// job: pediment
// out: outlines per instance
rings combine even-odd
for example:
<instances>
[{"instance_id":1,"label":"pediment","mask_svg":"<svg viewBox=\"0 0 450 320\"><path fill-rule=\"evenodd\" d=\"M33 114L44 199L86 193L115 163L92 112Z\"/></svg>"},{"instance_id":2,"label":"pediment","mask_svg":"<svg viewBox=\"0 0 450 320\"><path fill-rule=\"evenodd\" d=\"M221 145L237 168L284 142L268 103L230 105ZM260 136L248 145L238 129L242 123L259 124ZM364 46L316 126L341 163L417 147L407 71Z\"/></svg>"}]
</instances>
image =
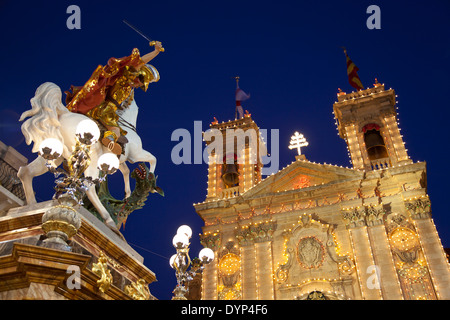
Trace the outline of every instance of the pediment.
<instances>
[{"instance_id":1,"label":"pediment","mask_svg":"<svg viewBox=\"0 0 450 320\"><path fill-rule=\"evenodd\" d=\"M356 170L328 164L323 164L300 160L297 160L283 169L261 181L261 182L243 194L244 197L252 197L267 194L294 190L303 189L320 185L325 185L330 183L339 182L346 180L361 179L364 173L360 171Z\"/></svg>"}]
</instances>

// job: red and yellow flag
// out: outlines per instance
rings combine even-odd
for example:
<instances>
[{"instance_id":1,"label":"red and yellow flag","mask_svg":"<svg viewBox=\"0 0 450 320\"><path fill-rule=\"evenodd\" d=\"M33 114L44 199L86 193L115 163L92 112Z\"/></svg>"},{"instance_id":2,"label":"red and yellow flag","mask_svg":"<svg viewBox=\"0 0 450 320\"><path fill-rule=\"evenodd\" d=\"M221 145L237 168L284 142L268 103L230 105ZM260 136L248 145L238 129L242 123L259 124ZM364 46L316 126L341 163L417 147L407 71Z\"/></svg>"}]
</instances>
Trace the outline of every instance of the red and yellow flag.
<instances>
[{"instance_id":1,"label":"red and yellow flag","mask_svg":"<svg viewBox=\"0 0 450 320\"><path fill-rule=\"evenodd\" d=\"M358 75L357 72L359 69L353 62L349 57L347 54L346 49L344 49L344 52L346 56L347 68L347 73L350 85L356 89L356 90L360 90L364 89L364 88Z\"/></svg>"}]
</instances>

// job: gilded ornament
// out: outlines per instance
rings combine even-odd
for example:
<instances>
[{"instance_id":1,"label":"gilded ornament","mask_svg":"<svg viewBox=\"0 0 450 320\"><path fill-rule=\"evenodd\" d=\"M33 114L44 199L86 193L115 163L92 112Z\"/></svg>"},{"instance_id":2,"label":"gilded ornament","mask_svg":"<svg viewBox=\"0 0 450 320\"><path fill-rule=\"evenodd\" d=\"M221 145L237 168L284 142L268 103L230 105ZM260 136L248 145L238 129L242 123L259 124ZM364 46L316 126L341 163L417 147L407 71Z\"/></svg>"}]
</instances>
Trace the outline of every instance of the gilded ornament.
<instances>
[{"instance_id":1,"label":"gilded ornament","mask_svg":"<svg viewBox=\"0 0 450 320\"><path fill-rule=\"evenodd\" d=\"M144 279L139 279L138 281L130 283L132 284L125 287L125 293L131 297L135 300L149 300L151 295L148 286L148 284L146 284Z\"/></svg>"},{"instance_id":2,"label":"gilded ornament","mask_svg":"<svg viewBox=\"0 0 450 320\"><path fill-rule=\"evenodd\" d=\"M107 264L108 259L107 258L102 251L100 253L98 258L98 262L93 264L92 271L101 278L97 281L97 285L99 286L99 290L104 293L105 292L109 289L112 283L113 279Z\"/></svg>"}]
</instances>

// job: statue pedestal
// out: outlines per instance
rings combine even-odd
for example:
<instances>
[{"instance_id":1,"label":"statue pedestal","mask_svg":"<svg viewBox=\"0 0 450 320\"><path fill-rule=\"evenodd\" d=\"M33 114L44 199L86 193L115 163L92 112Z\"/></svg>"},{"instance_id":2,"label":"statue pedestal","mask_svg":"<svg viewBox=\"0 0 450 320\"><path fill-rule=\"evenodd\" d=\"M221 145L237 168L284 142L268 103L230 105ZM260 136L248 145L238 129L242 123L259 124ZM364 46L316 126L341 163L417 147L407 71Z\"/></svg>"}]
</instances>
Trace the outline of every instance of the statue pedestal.
<instances>
[{"instance_id":1,"label":"statue pedestal","mask_svg":"<svg viewBox=\"0 0 450 320\"><path fill-rule=\"evenodd\" d=\"M94 300L103 299L111 300L156 299L150 293L147 285L156 280L155 274L143 264L143 258L123 240L103 223L82 207L75 207L76 212L82 221L77 233L68 242L65 248L50 245L42 228L42 216L58 206L58 201L48 201L32 205L13 208L0 218L0 300L17 299L75 300L80 299Z\"/></svg>"}]
</instances>

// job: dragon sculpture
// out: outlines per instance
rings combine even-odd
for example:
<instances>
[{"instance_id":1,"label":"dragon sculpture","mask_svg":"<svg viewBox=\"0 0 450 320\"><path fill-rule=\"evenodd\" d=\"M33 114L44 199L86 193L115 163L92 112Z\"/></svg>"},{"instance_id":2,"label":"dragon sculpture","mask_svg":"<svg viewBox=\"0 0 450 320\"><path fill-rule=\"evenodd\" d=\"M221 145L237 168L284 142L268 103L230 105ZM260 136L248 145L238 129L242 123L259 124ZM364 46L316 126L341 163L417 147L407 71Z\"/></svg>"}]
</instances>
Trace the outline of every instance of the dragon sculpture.
<instances>
[{"instance_id":1,"label":"dragon sculpture","mask_svg":"<svg viewBox=\"0 0 450 320\"><path fill-rule=\"evenodd\" d=\"M97 187L98 197L116 224L118 229L125 223L129 215L135 210L140 209L144 206L148 196L151 193L157 193L164 196L164 193L162 189L156 185L156 178L155 176L144 163L139 163L135 170L132 170L131 177L136 180L135 188L134 189L129 197L122 200L119 200L115 198L110 194L108 186L108 180L106 180ZM90 199L84 198L84 207L100 219L102 219L95 208L89 200Z\"/></svg>"}]
</instances>

